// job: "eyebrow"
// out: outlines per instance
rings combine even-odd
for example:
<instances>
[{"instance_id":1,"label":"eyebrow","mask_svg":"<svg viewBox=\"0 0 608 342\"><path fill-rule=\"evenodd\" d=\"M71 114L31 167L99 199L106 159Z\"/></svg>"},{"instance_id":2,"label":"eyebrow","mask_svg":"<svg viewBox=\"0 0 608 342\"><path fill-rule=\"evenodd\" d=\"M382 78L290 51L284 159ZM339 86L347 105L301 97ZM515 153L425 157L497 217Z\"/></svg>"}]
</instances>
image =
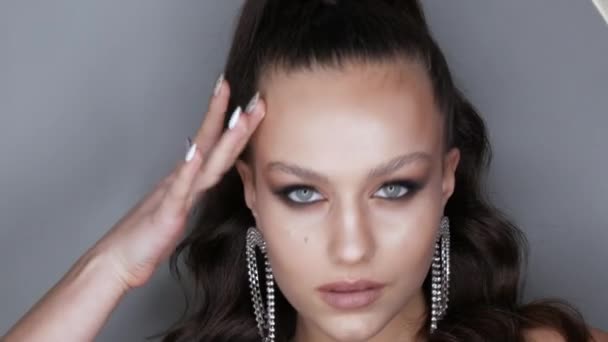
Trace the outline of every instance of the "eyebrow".
<instances>
[{"instance_id":1,"label":"eyebrow","mask_svg":"<svg viewBox=\"0 0 608 342\"><path fill-rule=\"evenodd\" d=\"M422 152L415 152L396 157L371 169L368 174L368 179L376 178L390 174L398 170L404 166L419 161L431 161L431 157L429 154ZM293 164L276 161L268 163L266 168L269 170L276 170L297 176L304 179L312 180L329 183L328 177L306 168Z\"/></svg>"}]
</instances>

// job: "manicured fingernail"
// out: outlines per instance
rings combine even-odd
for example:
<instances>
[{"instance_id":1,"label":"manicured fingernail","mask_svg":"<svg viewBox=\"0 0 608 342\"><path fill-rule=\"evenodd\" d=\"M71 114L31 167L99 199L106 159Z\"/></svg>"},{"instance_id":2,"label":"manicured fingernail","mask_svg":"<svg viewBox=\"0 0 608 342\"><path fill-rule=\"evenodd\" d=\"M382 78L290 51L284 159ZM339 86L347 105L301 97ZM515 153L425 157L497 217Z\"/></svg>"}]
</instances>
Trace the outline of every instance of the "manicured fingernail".
<instances>
[{"instance_id":1,"label":"manicured fingernail","mask_svg":"<svg viewBox=\"0 0 608 342\"><path fill-rule=\"evenodd\" d=\"M240 106L235 109L235 110L232 114L228 124L228 128L231 129L233 129L236 125L239 119L242 110Z\"/></svg>"},{"instance_id":2,"label":"manicured fingernail","mask_svg":"<svg viewBox=\"0 0 608 342\"><path fill-rule=\"evenodd\" d=\"M192 145L188 151L185 158L186 162L188 162L192 160L195 154L196 148L197 148L197 144L196 143Z\"/></svg>"},{"instance_id":3,"label":"manicured fingernail","mask_svg":"<svg viewBox=\"0 0 608 342\"><path fill-rule=\"evenodd\" d=\"M217 80L214 88L213 95L215 96L219 95L224 79L224 73L220 74Z\"/></svg>"},{"instance_id":4,"label":"manicured fingernail","mask_svg":"<svg viewBox=\"0 0 608 342\"><path fill-rule=\"evenodd\" d=\"M192 145L192 139L189 137L187 137L186 142L186 149L189 149Z\"/></svg>"},{"instance_id":5,"label":"manicured fingernail","mask_svg":"<svg viewBox=\"0 0 608 342\"><path fill-rule=\"evenodd\" d=\"M256 92L256 93L250 101L247 106L245 112L248 113L252 113L255 109L259 100L259 92Z\"/></svg>"}]
</instances>

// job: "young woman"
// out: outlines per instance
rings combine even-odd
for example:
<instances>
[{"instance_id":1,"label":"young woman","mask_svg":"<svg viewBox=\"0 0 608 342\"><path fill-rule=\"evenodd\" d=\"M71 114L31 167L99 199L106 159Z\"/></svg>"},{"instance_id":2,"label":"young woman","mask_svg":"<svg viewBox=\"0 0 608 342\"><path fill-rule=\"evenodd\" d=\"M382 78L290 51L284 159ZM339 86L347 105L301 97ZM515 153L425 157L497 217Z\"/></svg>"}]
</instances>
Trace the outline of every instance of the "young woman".
<instances>
[{"instance_id":1,"label":"young woman","mask_svg":"<svg viewBox=\"0 0 608 342\"><path fill-rule=\"evenodd\" d=\"M5 336L5 341L91 341L125 293L144 284L161 262L173 252L174 266L181 254L195 282L196 295L192 315L167 333L164 341L575 341L606 340L606 335L587 326L576 310L560 302L520 303L520 288L526 248L523 234L487 202L482 189L484 172L490 159L485 123L454 85L445 58L432 38L417 1L365 0L311 0L307 1L249 0L244 5L223 77L217 82L204 122L192 142L185 160L101 239L71 269ZM194 206L193 228L174 251Z\"/></svg>"}]
</instances>

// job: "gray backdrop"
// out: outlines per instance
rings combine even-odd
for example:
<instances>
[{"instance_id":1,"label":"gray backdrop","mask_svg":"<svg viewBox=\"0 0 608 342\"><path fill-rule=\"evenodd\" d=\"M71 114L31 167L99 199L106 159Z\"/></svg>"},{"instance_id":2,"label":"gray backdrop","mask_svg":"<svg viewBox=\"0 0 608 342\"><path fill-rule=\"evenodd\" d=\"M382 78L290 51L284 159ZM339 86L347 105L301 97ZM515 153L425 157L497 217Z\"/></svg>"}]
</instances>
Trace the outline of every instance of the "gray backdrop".
<instances>
[{"instance_id":1,"label":"gray backdrop","mask_svg":"<svg viewBox=\"0 0 608 342\"><path fill-rule=\"evenodd\" d=\"M141 197L184 154L184 138L196 131L214 81L223 64L239 1L197 0L68 1L1 0L0 11L0 335L64 274L68 267ZM429 20L461 86L487 119L496 154L490 178L493 199L527 232L532 248L527 297L560 296L577 304L592 324L607 329L608 321L603 313L608 305L606 259L608 192L606 151L608 120L608 28L589 1L554 0L460 1L425 0ZM108 322L98 341L138 341L168 325L183 309L181 292L163 267L149 285L128 295Z\"/></svg>"}]
</instances>

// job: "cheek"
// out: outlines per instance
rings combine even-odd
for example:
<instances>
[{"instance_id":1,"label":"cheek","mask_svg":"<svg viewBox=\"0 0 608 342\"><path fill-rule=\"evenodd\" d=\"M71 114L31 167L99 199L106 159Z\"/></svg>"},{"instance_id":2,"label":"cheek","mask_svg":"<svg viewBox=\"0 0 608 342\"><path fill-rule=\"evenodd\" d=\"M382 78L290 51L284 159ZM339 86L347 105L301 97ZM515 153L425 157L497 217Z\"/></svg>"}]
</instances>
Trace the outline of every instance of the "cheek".
<instances>
[{"instance_id":1,"label":"cheek","mask_svg":"<svg viewBox=\"0 0 608 342\"><path fill-rule=\"evenodd\" d=\"M442 196L441 181L439 177L434 177L419 192L402 204L395 203L385 204L381 202L371 210L373 223L381 253L386 250L403 257L396 259L414 262L420 261L418 257L426 258L429 249L434 246L434 240L437 235L442 214L441 200Z\"/></svg>"},{"instance_id":2,"label":"cheek","mask_svg":"<svg viewBox=\"0 0 608 342\"><path fill-rule=\"evenodd\" d=\"M378 215L375 220L379 232L376 236L378 246L376 255L377 267L382 268L385 274L393 274L395 282L400 289L402 298L406 297L421 286L428 272L433 256L435 241L438 232L441 215L439 197L435 191L420 195L410 206L398 211L393 211L389 213L377 211Z\"/></svg>"},{"instance_id":3,"label":"cheek","mask_svg":"<svg viewBox=\"0 0 608 342\"><path fill-rule=\"evenodd\" d=\"M290 209L277 199L271 192L258 192L257 204L259 213L258 220L259 228L263 234L268 246L268 254L273 270L275 281L291 304L299 311L306 311L306 303L310 298L310 292L324 280L331 279L332 273L325 267L327 260L323 248L322 237L318 236L322 229L322 218L312 211Z\"/></svg>"},{"instance_id":4,"label":"cheek","mask_svg":"<svg viewBox=\"0 0 608 342\"><path fill-rule=\"evenodd\" d=\"M266 226L265 236L268 248L268 256L273 269L274 278L277 286L291 305L300 313L318 313L320 309L319 304L312 304L315 293L315 288L331 279L335 278L337 273L328 265L321 242L305 233L295 234L294 231L301 227L296 227L284 225L277 221L276 224Z\"/></svg>"}]
</instances>

